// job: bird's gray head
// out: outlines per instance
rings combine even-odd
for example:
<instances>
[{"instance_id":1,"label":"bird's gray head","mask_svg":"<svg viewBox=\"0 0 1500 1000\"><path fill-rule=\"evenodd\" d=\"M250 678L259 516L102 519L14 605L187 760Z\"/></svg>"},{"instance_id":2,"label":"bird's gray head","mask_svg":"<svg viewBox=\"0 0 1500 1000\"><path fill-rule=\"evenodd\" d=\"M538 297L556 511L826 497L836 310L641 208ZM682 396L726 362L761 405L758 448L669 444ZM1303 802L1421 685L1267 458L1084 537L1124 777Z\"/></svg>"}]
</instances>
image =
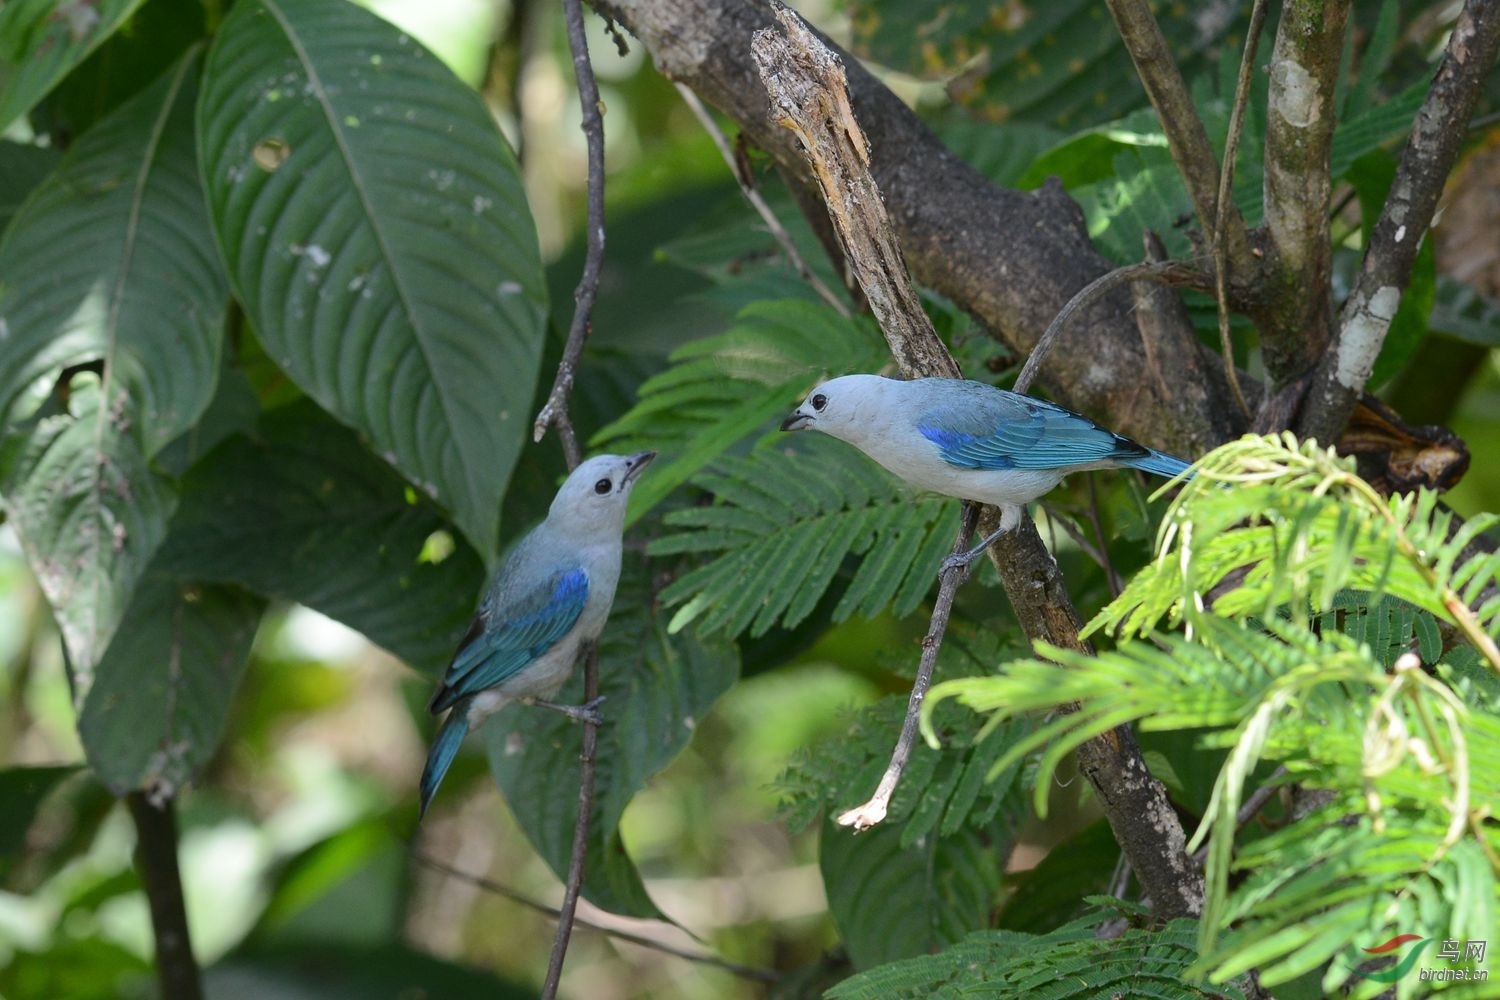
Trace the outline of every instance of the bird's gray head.
<instances>
[{"instance_id":1,"label":"bird's gray head","mask_svg":"<svg viewBox=\"0 0 1500 1000\"><path fill-rule=\"evenodd\" d=\"M657 455L652 451L643 451L628 456L598 455L583 462L570 474L557 493L549 509L549 520L556 518L564 521L568 530L579 532L608 531L620 532L623 523L628 497L640 473Z\"/></svg>"},{"instance_id":2,"label":"bird's gray head","mask_svg":"<svg viewBox=\"0 0 1500 1000\"><path fill-rule=\"evenodd\" d=\"M857 442L880 412L881 399L892 380L877 375L856 374L838 377L818 385L806 398L780 425L783 431L814 429L851 442Z\"/></svg>"}]
</instances>

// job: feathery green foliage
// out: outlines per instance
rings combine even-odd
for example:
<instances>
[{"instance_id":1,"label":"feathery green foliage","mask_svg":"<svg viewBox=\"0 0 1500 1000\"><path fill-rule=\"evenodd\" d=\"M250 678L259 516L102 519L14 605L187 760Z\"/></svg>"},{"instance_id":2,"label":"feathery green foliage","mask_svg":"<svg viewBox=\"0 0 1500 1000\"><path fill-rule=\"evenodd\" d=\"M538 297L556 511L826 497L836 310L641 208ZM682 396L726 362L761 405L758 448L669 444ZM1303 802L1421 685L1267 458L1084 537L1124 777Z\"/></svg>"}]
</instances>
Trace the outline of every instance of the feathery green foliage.
<instances>
[{"instance_id":1,"label":"feathery green foliage","mask_svg":"<svg viewBox=\"0 0 1500 1000\"><path fill-rule=\"evenodd\" d=\"M1127 929L1120 937L1100 938L1097 930L1113 913L1100 910L1041 936L1002 930L977 931L940 953L887 964L850 978L824 994L831 1000L910 1000L965 997L1070 998L1150 997L1201 1000L1205 998L1243 998L1243 992L1232 984L1212 988L1188 975L1197 954L1194 944L1195 921L1175 920L1158 930Z\"/></svg>"},{"instance_id":2,"label":"feathery green foliage","mask_svg":"<svg viewBox=\"0 0 1500 1000\"><path fill-rule=\"evenodd\" d=\"M1396 926L1459 939L1493 927L1500 902L1500 830L1484 819L1500 807L1500 719L1491 700L1461 697L1443 678L1464 678L1465 691L1492 691L1494 636L1500 600L1493 596L1495 556L1460 557L1464 544L1494 519L1476 519L1447 537L1450 521L1429 494L1383 500L1332 452L1285 438L1245 438L1212 452L1175 502L1163 527L1159 555L1089 627L1124 633L1119 648L1095 656L1039 645L1041 657L1007 664L998 676L944 682L933 689L923 710L926 730L948 698L990 715L989 727L1024 713L1055 710L1077 701L1082 709L1052 718L1012 746L993 766L1000 772L1038 749L1037 808L1043 810L1051 777L1065 755L1090 737L1122 723L1137 722L1146 730L1207 729L1201 745L1230 749L1194 844L1208 840L1200 972L1219 982L1257 966L1267 986L1285 982L1338 956L1323 978L1325 990L1342 985L1362 958L1355 944L1383 941ZM1331 796L1324 806L1236 854L1237 815L1250 773L1263 760L1281 762L1293 780ZM1437 621L1471 642L1444 654ZM1231 871L1249 874L1231 893ZM1186 635L1157 630L1182 622Z\"/></svg>"},{"instance_id":3,"label":"feathery green foliage","mask_svg":"<svg viewBox=\"0 0 1500 1000\"><path fill-rule=\"evenodd\" d=\"M670 528L685 529L655 541L648 550L655 556L713 552L714 559L685 573L662 591L661 599L669 605L682 605L670 623L674 632L695 621L703 633L762 635L774 625L793 627L809 615L852 555L868 555L855 569L832 616L838 622L856 613L870 617L890 607L899 616L912 612L935 581L938 567L952 544L957 501L930 496L914 499L892 477L848 445L811 435L794 450L762 447L743 458L725 457L691 482L716 497L716 503L669 512L663 520Z\"/></svg>"},{"instance_id":4,"label":"feathery green foliage","mask_svg":"<svg viewBox=\"0 0 1500 1000\"><path fill-rule=\"evenodd\" d=\"M1438 508L1438 495L1429 491L1384 499L1354 473L1353 464L1312 443L1299 444L1288 434L1281 439L1246 437L1215 450L1199 463L1199 475L1185 486L1162 525L1158 559L1134 577L1123 595L1089 624L1086 634L1103 628L1142 635L1163 619L1192 623L1211 604L1213 615L1271 617L1284 607L1301 623L1311 608L1331 609L1338 592L1354 588L1395 596L1453 625L1500 671L1500 653L1490 635L1500 624L1500 597L1493 585L1500 571L1500 554L1492 553L1463 561L1465 545L1500 521L1496 515L1480 515L1452 532L1452 514Z\"/></svg>"}]
</instances>

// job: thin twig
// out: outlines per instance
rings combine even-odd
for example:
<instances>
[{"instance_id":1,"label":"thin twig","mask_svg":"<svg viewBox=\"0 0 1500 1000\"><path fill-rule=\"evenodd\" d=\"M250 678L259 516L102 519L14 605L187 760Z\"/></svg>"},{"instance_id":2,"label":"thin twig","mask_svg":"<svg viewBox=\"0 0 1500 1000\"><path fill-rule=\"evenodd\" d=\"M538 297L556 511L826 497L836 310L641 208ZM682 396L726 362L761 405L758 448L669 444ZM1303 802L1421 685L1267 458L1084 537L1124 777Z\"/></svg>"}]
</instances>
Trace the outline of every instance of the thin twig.
<instances>
[{"instance_id":1,"label":"thin twig","mask_svg":"<svg viewBox=\"0 0 1500 1000\"><path fill-rule=\"evenodd\" d=\"M1215 197L1215 182L1221 172L1203 122L1155 16L1147 0L1105 0L1166 138L1170 153L1192 199L1199 219L1211 238L1220 243L1226 231L1238 254L1249 252L1244 220L1236 213L1226 212L1226 196L1221 186Z\"/></svg>"},{"instance_id":2,"label":"thin twig","mask_svg":"<svg viewBox=\"0 0 1500 1000\"><path fill-rule=\"evenodd\" d=\"M757 212L797 273L808 282L818 295L842 316L851 316L849 305L822 282L806 263L789 234L759 192L753 176L741 169L727 138L697 95L683 83L675 82L676 89L714 143L747 200Z\"/></svg>"},{"instance_id":3,"label":"thin twig","mask_svg":"<svg viewBox=\"0 0 1500 1000\"><path fill-rule=\"evenodd\" d=\"M921 707L929 689L938 654L946 631L957 589L968 574L969 565L948 567L943 572L928 631L922 641L923 649L917 675L912 688L903 725L890 761L872 797L866 802L839 815L835 820L839 825L850 827L857 833L884 822L891 798L904 772L917 737ZM980 504L965 501L959 527L951 552L955 557L967 551L978 518Z\"/></svg>"},{"instance_id":4,"label":"thin twig","mask_svg":"<svg viewBox=\"0 0 1500 1000\"><path fill-rule=\"evenodd\" d=\"M1057 314L1032 349L1013 387L1015 392L1026 393L1036 378L1042 364L1073 315L1118 286L1138 280L1149 280L1180 287L1201 287L1206 284L1204 276L1190 265L1181 261L1170 260L1159 262L1147 261L1114 269L1095 279L1078 291Z\"/></svg>"},{"instance_id":5,"label":"thin twig","mask_svg":"<svg viewBox=\"0 0 1500 1000\"><path fill-rule=\"evenodd\" d=\"M1106 557L1083 533L1080 527L1059 509L1045 501L1039 501L1039 505L1047 515L1048 525L1052 535L1049 548L1056 552L1059 544L1055 534L1059 527L1079 548L1087 556L1103 569L1106 565Z\"/></svg>"},{"instance_id":6,"label":"thin twig","mask_svg":"<svg viewBox=\"0 0 1500 1000\"><path fill-rule=\"evenodd\" d=\"M1218 219L1212 235L1215 270L1215 285L1221 353L1226 381L1243 416L1249 421L1251 412L1239 381L1231 342L1228 304L1228 275L1230 264L1229 246L1224 234L1232 202L1231 196L1235 162L1251 87L1253 64L1267 9L1266 0L1255 0L1239 71L1219 178L1217 202Z\"/></svg>"},{"instance_id":7,"label":"thin twig","mask_svg":"<svg viewBox=\"0 0 1500 1000\"><path fill-rule=\"evenodd\" d=\"M588 53L581 0L563 0L569 45L579 94L582 128L587 140L587 198L586 249L584 269L574 293L575 309L563 355L547 400L537 415L533 428L533 440L539 443L550 425L559 431L570 470L580 462L581 456L571 423L568 404L581 355L591 327L592 312L597 296L605 244L604 211L604 138L602 105Z\"/></svg>"},{"instance_id":8,"label":"thin twig","mask_svg":"<svg viewBox=\"0 0 1500 1000\"><path fill-rule=\"evenodd\" d=\"M1259 787L1245 800L1236 814L1236 832L1240 831L1253 820L1277 792L1284 786L1277 782L1289 773L1285 765L1278 765ZM1210 845L1206 841L1193 855L1194 860L1201 865L1206 860Z\"/></svg>"},{"instance_id":9,"label":"thin twig","mask_svg":"<svg viewBox=\"0 0 1500 1000\"><path fill-rule=\"evenodd\" d=\"M611 937L687 960L720 968L742 978L765 982L776 982L780 976L773 970L742 965L717 956L684 948L670 943L618 928L611 928L580 916L575 918L575 925L589 928ZM451 877L510 900L537 912L556 918L560 916L560 910L483 876L463 871L414 848L409 855L417 862Z\"/></svg>"},{"instance_id":10,"label":"thin twig","mask_svg":"<svg viewBox=\"0 0 1500 1000\"><path fill-rule=\"evenodd\" d=\"M596 301L605 245L604 210L604 137L601 100L589 57L581 0L563 0L569 45L579 94L582 126L587 140L587 193L586 254L583 272L574 294L575 310L564 352L551 392L534 423L534 437L538 442L550 425L557 430L570 471L581 462L581 452L568 410L576 371L591 325L592 310ZM589 822L595 790L598 724L585 719L582 738L578 807L568 872L556 934L541 995L544 1000L555 1000L584 877ZM584 704L592 703L599 695L598 644L589 642L584 649Z\"/></svg>"},{"instance_id":11,"label":"thin twig","mask_svg":"<svg viewBox=\"0 0 1500 1000\"><path fill-rule=\"evenodd\" d=\"M1105 571L1112 598L1118 598L1123 590L1123 584L1120 576L1113 566L1109 556L1108 543L1105 537L1099 510L1097 485L1095 476L1089 475L1087 479L1088 485L1088 509L1089 519L1097 541L1101 557L1101 563Z\"/></svg>"}]
</instances>

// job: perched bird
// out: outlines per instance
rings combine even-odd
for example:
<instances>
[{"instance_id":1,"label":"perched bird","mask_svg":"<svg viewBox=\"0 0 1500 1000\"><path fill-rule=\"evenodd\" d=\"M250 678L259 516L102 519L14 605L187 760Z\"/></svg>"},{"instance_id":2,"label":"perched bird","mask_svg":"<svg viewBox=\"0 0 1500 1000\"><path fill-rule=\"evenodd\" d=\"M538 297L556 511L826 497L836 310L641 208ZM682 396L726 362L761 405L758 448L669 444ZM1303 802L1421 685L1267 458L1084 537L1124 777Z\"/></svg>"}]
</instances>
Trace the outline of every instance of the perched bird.
<instances>
[{"instance_id":1,"label":"perched bird","mask_svg":"<svg viewBox=\"0 0 1500 1000\"><path fill-rule=\"evenodd\" d=\"M1186 471L1189 464L1103 428L1087 418L1054 404L970 380L927 378L904 381L864 373L838 377L817 386L780 426L785 431L816 429L854 445L897 476L918 487L954 497L997 505L1002 512L1000 528L971 550L946 561L943 568L968 564L998 537L1018 524L1026 503L1047 493L1071 472L1127 466L1170 478Z\"/></svg>"},{"instance_id":2,"label":"perched bird","mask_svg":"<svg viewBox=\"0 0 1500 1000\"><path fill-rule=\"evenodd\" d=\"M434 714L450 711L431 749L419 784L423 816L469 729L510 701L524 701L597 722L597 703L570 707L541 700L554 694L571 673L581 646L599 637L609 615L621 569L623 528L628 496L637 478L656 453L645 451L628 456L600 455L581 463L567 478L552 501L547 518L515 545L491 583L428 708Z\"/></svg>"}]
</instances>

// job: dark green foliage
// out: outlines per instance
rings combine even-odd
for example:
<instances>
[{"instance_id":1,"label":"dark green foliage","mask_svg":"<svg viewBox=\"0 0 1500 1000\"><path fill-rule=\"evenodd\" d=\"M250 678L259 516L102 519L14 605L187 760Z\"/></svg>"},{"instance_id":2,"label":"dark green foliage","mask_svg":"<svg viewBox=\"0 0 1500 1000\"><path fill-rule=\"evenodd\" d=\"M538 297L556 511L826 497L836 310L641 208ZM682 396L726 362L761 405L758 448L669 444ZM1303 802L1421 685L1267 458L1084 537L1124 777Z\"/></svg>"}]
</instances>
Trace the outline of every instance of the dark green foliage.
<instances>
[{"instance_id":1,"label":"dark green foliage","mask_svg":"<svg viewBox=\"0 0 1500 1000\"><path fill-rule=\"evenodd\" d=\"M141 4L143 0L101 0L97 3L75 4L53 14L58 5L51 0L12 0L0 9L0 92L0 131L11 125L110 36Z\"/></svg>"},{"instance_id":2,"label":"dark green foliage","mask_svg":"<svg viewBox=\"0 0 1500 1000\"><path fill-rule=\"evenodd\" d=\"M1145 98L1106 6L1084 0L1064 0L1044 5L997 5L946 0L907 3L896 0L849 0L856 40L864 54L913 74L949 79L948 91L977 115L992 122L1013 119L1075 127L1105 121L1145 104ZM1206 52L1244 22L1233 14L1205 18L1192 5L1156 11L1171 48L1188 73L1202 69Z\"/></svg>"},{"instance_id":3,"label":"dark green foliage","mask_svg":"<svg viewBox=\"0 0 1500 1000\"><path fill-rule=\"evenodd\" d=\"M1194 921L1176 920L1157 930L1126 929L1117 937L1100 937L1099 926L1112 914L1098 912L1041 935L999 930L977 931L938 954L895 962L851 978L824 994L831 1000L956 1000L960 997L988 997L1107 1000L1114 997L1154 997L1175 1000L1242 999L1246 995L1234 985L1211 986L1188 975L1196 956Z\"/></svg>"},{"instance_id":4,"label":"dark green foliage","mask_svg":"<svg viewBox=\"0 0 1500 1000\"><path fill-rule=\"evenodd\" d=\"M234 583L268 595L305 604L360 631L413 666L434 677L443 669L467 626L483 586L483 566L474 551L427 501L415 497L392 469L360 446L357 437L306 400L264 414L253 431L229 437L198 462L182 481L183 500L158 563L160 570L180 577Z\"/></svg>"},{"instance_id":5,"label":"dark green foliage","mask_svg":"<svg viewBox=\"0 0 1500 1000\"><path fill-rule=\"evenodd\" d=\"M999 883L1000 846L993 838L978 830L964 829L951 836L928 835L905 845L901 831L886 824L860 834L827 820L822 824L820 840L820 868L830 911L853 965L860 970L938 949L961 938L968 929L984 923L993 906Z\"/></svg>"},{"instance_id":6,"label":"dark green foliage","mask_svg":"<svg viewBox=\"0 0 1500 1000\"><path fill-rule=\"evenodd\" d=\"M118 631L98 664L97 677L83 698L78 727L94 774L119 795L140 787L169 798L216 752L265 602L236 587L185 582L149 570L138 586L126 614L127 624Z\"/></svg>"},{"instance_id":7,"label":"dark green foliage","mask_svg":"<svg viewBox=\"0 0 1500 1000\"><path fill-rule=\"evenodd\" d=\"M1003 753L1031 728L1026 720L995 727L980 737L980 721L971 713L944 710L937 723L942 747L914 746L903 781L891 800L886 825L901 827L900 845L903 849L928 836L951 837L966 827L988 831L999 814L1014 815L1021 800L1020 768L1012 767L997 773L992 769ZM850 715L832 736L795 755L775 784L782 797L782 816L793 830L805 828L823 811L833 816L865 800L873 791L890 759L894 735L899 730L908 697L892 695ZM996 633L956 625L950 629L933 676L937 679L987 672L1017 649ZM907 673L914 674L921 647L910 648Z\"/></svg>"}]
</instances>

